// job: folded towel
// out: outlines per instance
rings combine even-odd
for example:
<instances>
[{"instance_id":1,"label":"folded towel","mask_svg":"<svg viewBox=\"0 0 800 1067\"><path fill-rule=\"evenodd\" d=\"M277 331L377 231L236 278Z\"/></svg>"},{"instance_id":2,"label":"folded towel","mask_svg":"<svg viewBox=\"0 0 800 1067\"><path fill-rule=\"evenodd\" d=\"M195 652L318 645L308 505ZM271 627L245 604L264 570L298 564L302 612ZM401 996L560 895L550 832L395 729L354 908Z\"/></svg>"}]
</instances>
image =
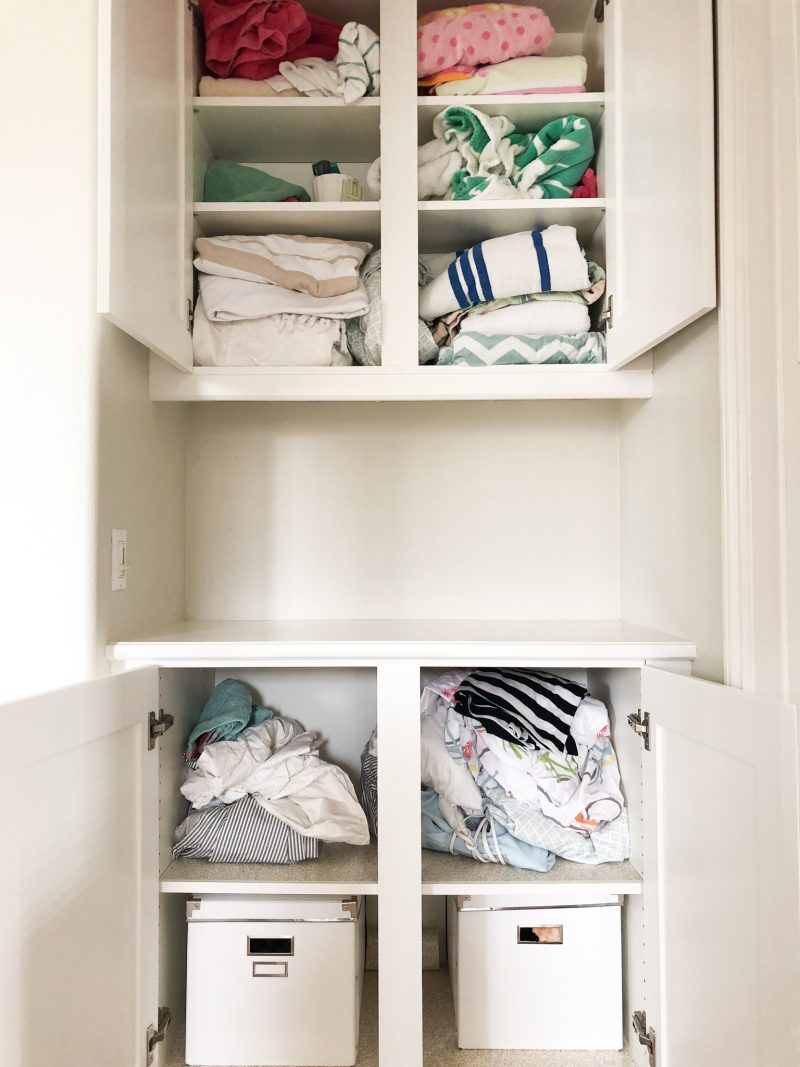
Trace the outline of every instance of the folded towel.
<instances>
[{"instance_id":1,"label":"folded towel","mask_svg":"<svg viewBox=\"0 0 800 1067\"><path fill-rule=\"evenodd\" d=\"M549 337L470 334L462 332L455 339L452 346L441 350L438 365L488 366L493 365L534 364L595 364L605 362L605 336L599 333L588 333L571 336Z\"/></svg>"},{"instance_id":2,"label":"folded towel","mask_svg":"<svg viewBox=\"0 0 800 1067\"><path fill-rule=\"evenodd\" d=\"M200 78L198 96L205 97L297 97L304 95L292 87L286 82L279 90L271 84L272 79L262 80L254 80L242 78L217 78L205 75Z\"/></svg>"},{"instance_id":3,"label":"folded towel","mask_svg":"<svg viewBox=\"0 0 800 1067\"><path fill-rule=\"evenodd\" d=\"M461 322L461 332L484 335L572 335L586 333L591 329L587 304L554 300L545 302L532 301L494 310L483 314L468 313Z\"/></svg>"},{"instance_id":4,"label":"folded towel","mask_svg":"<svg viewBox=\"0 0 800 1067\"><path fill-rule=\"evenodd\" d=\"M555 36L555 31L547 15L536 7L507 3L486 3L462 7L452 7L428 13L418 20L417 45L417 76L421 78L461 63L482 65L522 56L543 55L549 48Z\"/></svg>"},{"instance_id":5,"label":"folded towel","mask_svg":"<svg viewBox=\"0 0 800 1067\"><path fill-rule=\"evenodd\" d=\"M310 196L303 187L283 180L258 169L225 160L215 160L207 167L204 183L204 201L209 202L283 202L290 198L300 201L310 201Z\"/></svg>"},{"instance_id":6,"label":"folded towel","mask_svg":"<svg viewBox=\"0 0 800 1067\"><path fill-rule=\"evenodd\" d=\"M573 292L587 289L589 285L587 262L579 245L574 227L554 225L542 231L526 231L485 241L458 255L448 268L423 289L420 295L420 316L429 321L461 308L465 309L487 300L536 292L563 291Z\"/></svg>"},{"instance_id":7,"label":"folded towel","mask_svg":"<svg viewBox=\"0 0 800 1067\"><path fill-rule=\"evenodd\" d=\"M376 96L380 95L380 42L376 33L366 25L353 21L347 23L341 30L336 64L343 84L343 94L345 103L351 103L365 95Z\"/></svg>"},{"instance_id":8,"label":"folded towel","mask_svg":"<svg viewBox=\"0 0 800 1067\"><path fill-rule=\"evenodd\" d=\"M528 56L480 68L472 78L437 87L437 95L477 95L511 93L539 89L549 92L563 91L563 87L571 87L570 92L576 91L575 87L585 86L588 71L586 59L582 56L550 57Z\"/></svg>"},{"instance_id":9,"label":"folded towel","mask_svg":"<svg viewBox=\"0 0 800 1067\"><path fill-rule=\"evenodd\" d=\"M344 320L297 314L278 314L263 317L216 322L208 321L201 293L195 304L193 332L194 363L198 366L230 367L235 366L352 366L347 346Z\"/></svg>"},{"instance_id":10,"label":"folded towel","mask_svg":"<svg viewBox=\"0 0 800 1067\"><path fill-rule=\"evenodd\" d=\"M452 81L465 80L473 76L479 68L475 65L459 64L454 66L422 78L418 79L418 88L428 89Z\"/></svg>"},{"instance_id":11,"label":"folded towel","mask_svg":"<svg viewBox=\"0 0 800 1067\"><path fill-rule=\"evenodd\" d=\"M273 713L270 709L253 703L249 689L243 682L233 679L226 679L217 685L203 708L199 718L189 737L186 753L187 760L195 760L204 746L196 744L200 738L204 738L213 733L216 740L231 740L238 736L248 725L262 722L271 718Z\"/></svg>"},{"instance_id":12,"label":"folded towel","mask_svg":"<svg viewBox=\"0 0 800 1067\"><path fill-rule=\"evenodd\" d=\"M197 256L193 262L198 271L225 277L272 284L321 298L336 297L356 290L359 286L359 268L373 246L363 242L350 242L337 239L280 234L263 236L225 236L197 239L196 244Z\"/></svg>"},{"instance_id":13,"label":"folded towel","mask_svg":"<svg viewBox=\"0 0 800 1067\"><path fill-rule=\"evenodd\" d=\"M317 297L275 285L205 274L200 274L199 279L200 294L209 321L220 323L278 315L309 315L322 318L342 320L366 314L369 303L363 283L359 280L357 288L351 292L332 297Z\"/></svg>"}]
</instances>

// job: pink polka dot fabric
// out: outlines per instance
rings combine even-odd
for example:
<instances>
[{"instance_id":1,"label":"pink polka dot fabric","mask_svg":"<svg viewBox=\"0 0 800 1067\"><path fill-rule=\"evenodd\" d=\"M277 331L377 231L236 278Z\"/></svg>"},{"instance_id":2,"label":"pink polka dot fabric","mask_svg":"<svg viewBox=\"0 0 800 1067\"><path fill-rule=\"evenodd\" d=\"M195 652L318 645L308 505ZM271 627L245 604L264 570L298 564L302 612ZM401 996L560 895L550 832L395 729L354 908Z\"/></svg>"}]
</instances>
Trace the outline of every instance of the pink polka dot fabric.
<instances>
[{"instance_id":1,"label":"pink polka dot fabric","mask_svg":"<svg viewBox=\"0 0 800 1067\"><path fill-rule=\"evenodd\" d=\"M488 3L439 10L424 16L418 22L417 44L418 78L423 78L447 68L467 62L476 66L496 63L513 58L546 54L554 38L555 31L547 15L538 8L518 4Z\"/></svg>"}]
</instances>

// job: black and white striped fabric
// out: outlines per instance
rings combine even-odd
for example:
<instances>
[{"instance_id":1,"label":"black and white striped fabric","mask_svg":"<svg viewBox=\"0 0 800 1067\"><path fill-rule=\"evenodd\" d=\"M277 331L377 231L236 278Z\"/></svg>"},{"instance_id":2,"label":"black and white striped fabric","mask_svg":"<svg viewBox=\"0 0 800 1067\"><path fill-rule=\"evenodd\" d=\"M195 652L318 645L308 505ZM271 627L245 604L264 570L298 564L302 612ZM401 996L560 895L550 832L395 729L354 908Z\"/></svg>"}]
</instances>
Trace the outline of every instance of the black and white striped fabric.
<instances>
[{"instance_id":1,"label":"black and white striped fabric","mask_svg":"<svg viewBox=\"0 0 800 1067\"><path fill-rule=\"evenodd\" d=\"M570 732L575 713L588 691L577 683L554 675L531 671L504 668L478 670L469 675L459 687L455 697L457 712L480 722L488 732L509 742L521 742L554 752L577 754L577 746Z\"/></svg>"},{"instance_id":2,"label":"black and white striped fabric","mask_svg":"<svg viewBox=\"0 0 800 1067\"><path fill-rule=\"evenodd\" d=\"M361 758L361 784L360 788L362 805L366 814L369 827L372 834L377 838L378 830L378 758L369 752L369 742L363 750Z\"/></svg>"},{"instance_id":3,"label":"black and white striped fabric","mask_svg":"<svg viewBox=\"0 0 800 1067\"><path fill-rule=\"evenodd\" d=\"M176 831L173 855L177 858L205 859L215 863L293 863L318 857L318 839L300 835L285 822L264 809L253 796L248 796L232 803L216 805L203 810L191 812Z\"/></svg>"}]
</instances>

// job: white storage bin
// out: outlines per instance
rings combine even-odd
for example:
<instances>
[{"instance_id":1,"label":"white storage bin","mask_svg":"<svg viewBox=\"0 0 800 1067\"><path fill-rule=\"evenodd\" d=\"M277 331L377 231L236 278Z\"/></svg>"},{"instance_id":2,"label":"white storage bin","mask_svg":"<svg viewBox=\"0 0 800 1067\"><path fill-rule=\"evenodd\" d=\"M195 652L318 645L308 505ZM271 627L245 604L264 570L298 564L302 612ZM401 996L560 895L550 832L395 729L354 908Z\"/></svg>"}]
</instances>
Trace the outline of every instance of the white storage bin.
<instances>
[{"instance_id":1,"label":"white storage bin","mask_svg":"<svg viewBox=\"0 0 800 1067\"><path fill-rule=\"evenodd\" d=\"M350 1067L356 1062L364 959L364 898L316 897L224 897L218 895L188 902L186 1049L187 1065L229 1065L233 1067Z\"/></svg>"},{"instance_id":2,"label":"white storage bin","mask_svg":"<svg viewBox=\"0 0 800 1067\"><path fill-rule=\"evenodd\" d=\"M622 1048L621 907L617 896L596 896L568 906L539 897L534 903L510 901L508 897L448 898L448 953L455 1004L459 1047L466 1049L618 1050Z\"/></svg>"}]
</instances>

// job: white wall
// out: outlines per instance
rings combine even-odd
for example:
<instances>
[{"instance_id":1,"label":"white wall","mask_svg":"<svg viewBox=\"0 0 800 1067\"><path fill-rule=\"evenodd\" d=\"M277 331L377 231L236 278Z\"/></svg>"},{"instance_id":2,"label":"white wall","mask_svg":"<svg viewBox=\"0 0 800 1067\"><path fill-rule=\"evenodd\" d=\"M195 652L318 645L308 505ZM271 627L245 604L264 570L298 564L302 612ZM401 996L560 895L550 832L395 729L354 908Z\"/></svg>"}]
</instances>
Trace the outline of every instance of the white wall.
<instances>
[{"instance_id":1,"label":"white wall","mask_svg":"<svg viewBox=\"0 0 800 1067\"><path fill-rule=\"evenodd\" d=\"M618 613L616 407L615 403L514 403L483 404L287 405L195 405L189 413L187 606L189 618L523 618L616 617Z\"/></svg>"},{"instance_id":2,"label":"white wall","mask_svg":"<svg viewBox=\"0 0 800 1067\"><path fill-rule=\"evenodd\" d=\"M0 701L88 678L98 670L97 648L108 629L145 617L150 610L171 612L182 603L182 527L164 535L183 511L181 413L177 408L153 413L147 400L146 353L117 330L101 327L95 311L97 0L76 0L68 4L19 4L5 13L4 32L10 46L0 68L0 93L6 150L0 183L7 208L3 216L3 387L0 391L0 586L3 668L0 672ZM106 595L106 541L112 524L127 523L137 539L130 547L139 559L128 594ZM100 594L97 583L98 552L102 571Z\"/></svg>"},{"instance_id":3,"label":"white wall","mask_svg":"<svg viewBox=\"0 0 800 1067\"><path fill-rule=\"evenodd\" d=\"M620 522L621 606L623 618L695 640L699 648L694 673L712 680L723 680L722 607L721 474L717 321L715 313L705 317L654 351L655 395L650 401L620 403Z\"/></svg>"}]
</instances>

